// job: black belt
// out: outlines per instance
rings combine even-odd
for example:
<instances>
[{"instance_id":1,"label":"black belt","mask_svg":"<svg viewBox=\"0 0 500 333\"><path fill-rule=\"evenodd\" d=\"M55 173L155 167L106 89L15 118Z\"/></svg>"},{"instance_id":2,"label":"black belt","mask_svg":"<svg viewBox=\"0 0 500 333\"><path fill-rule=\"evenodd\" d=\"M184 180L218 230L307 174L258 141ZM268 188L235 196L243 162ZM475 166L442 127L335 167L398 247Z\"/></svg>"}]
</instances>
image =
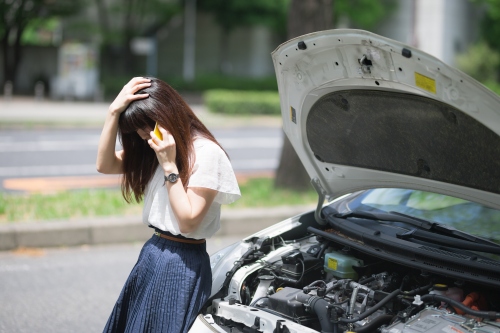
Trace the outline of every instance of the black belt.
<instances>
[{"instance_id":1,"label":"black belt","mask_svg":"<svg viewBox=\"0 0 500 333\"><path fill-rule=\"evenodd\" d=\"M156 229L155 230L154 234L159 237L170 240L183 243L192 244L202 244L206 242L206 240L204 239L194 239L185 237L181 235L175 235L167 231L164 231L152 226L149 226L154 229Z\"/></svg>"}]
</instances>

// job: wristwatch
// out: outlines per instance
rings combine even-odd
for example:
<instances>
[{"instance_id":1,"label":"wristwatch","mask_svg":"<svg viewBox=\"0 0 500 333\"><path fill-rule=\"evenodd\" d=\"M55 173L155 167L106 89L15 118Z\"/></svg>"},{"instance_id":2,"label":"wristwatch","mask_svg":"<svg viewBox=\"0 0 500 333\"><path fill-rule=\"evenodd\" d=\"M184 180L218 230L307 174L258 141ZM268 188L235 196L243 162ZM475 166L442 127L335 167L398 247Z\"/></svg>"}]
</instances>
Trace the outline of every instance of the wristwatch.
<instances>
[{"instance_id":1,"label":"wristwatch","mask_svg":"<svg viewBox=\"0 0 500 333\"><path fill-rule=\"evenodd\" d=\"M168 180L168 182L174 183L178 180L179 176L179 174L171 173L167 176L164 176L165 184Z\"/></svg>"}]
</instances>

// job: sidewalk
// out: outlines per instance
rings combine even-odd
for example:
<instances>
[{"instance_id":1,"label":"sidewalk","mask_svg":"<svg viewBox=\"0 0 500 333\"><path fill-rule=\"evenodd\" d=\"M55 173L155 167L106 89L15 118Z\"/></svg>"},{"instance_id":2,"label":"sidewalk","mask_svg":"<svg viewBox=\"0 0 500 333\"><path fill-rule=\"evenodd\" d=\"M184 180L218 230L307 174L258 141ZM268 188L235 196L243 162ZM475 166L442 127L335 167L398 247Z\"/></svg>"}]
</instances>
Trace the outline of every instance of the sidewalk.
<instances>
[{"instance_id":1,"label":"sidewalk","mask_svg":"<svg viewBox=\"0 0 500 333\"><path fill-rule=\"evenodd\" d=\"M103 125L110 102L61 101L54 101L46 99L38 101L30 97L15 97L8 99L0 95L0 128L12 127L17 128L39 126L72 127L100 127ZM191 108L209 129L219 128L257 126L264 127L281 127L282 122L280 117L263 115L249 116L241 116L217 114L209 112L203 104L199 104L200 98L188 97L187 102L192 98Z\"/></svg>"},{"instance_id":2,"label":"sidewalk","mask_svg":"<svg viewBox=\"0 0 500 333\"><path fill-rule=\"evenodd\" d=\"M0 225L0 251L12 250L18 248L57 247L135 242L143 242L151 237L153 230L142 223L141 216L125 216L121 217L95 218L69 222L63 221L28 223L16 223ZM260 209L223 210L221 214L221 227L214 237L238 236L243 238L272 225L291 217L315 209L311 206L295 206L293 207L280 207Z\"/></svg>"},{"instance_id":3,"label":"sidewalk","mask_svg":"<svg viewBox=\"0 0 500 333\"><path fill-rule=\"evenodd\" d=\"M151 236L153 230L142 224L140 216L114 217L86 219L75 221L63 221L28 223L16 223L0 225L0 251L10 250L22 247L53 247L102 244L144 241ZM109 103L57 101L44 100L39 101L26 97L18 97L8 100L0 95L0 128L17 128L41 126L70 127L101 127L104 121ZM310 206L300 206L298 207L280 207L261 209L247 209L241 210L223 209L221 219L221 228L214 237L235 236L245 237L269 226L293 216L314 209ZM210 113L202 104L191 104L192 109L209 128L255 126L281 126L281 118L273 116L229 116ZM199 99L195 98L196 103Z\"/></svg>"}]
</instances>

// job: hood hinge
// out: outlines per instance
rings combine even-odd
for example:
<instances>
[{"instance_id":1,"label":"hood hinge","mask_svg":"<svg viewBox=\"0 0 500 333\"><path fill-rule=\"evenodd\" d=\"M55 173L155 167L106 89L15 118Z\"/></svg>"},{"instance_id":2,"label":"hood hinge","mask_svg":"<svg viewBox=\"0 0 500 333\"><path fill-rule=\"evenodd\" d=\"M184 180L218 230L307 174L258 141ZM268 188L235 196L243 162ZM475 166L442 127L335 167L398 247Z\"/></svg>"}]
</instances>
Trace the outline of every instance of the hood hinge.
<instances>
[{"instance_id":1,"label":"hood hinge","mask_svg":"<svg viewBox=\"0 0 500 333\"><path fill-rule=\"evenodd\" d=\"M311 183L314 188L318 194L318 201L317 206L315 212L315 220L321 225L325 225L327 224L326 220L322 218L321 211L322 210L326 197L327 193L326 192L321 185L319 179L315 178L311 179Z\"/></svg>"}]
</instances>

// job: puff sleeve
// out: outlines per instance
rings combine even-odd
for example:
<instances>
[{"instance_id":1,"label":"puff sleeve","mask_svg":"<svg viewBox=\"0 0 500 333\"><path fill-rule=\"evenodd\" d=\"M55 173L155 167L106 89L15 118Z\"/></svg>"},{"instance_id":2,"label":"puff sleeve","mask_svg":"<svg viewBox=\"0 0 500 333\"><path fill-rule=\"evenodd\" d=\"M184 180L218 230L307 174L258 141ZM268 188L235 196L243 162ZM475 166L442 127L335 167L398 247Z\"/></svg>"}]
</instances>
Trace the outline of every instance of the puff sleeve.
<instances>
[{"instance_id":1,"label":"puff sleeve","mask_svg":"<svg viewBox=\"0 0 500 333\"><path fill-rule=\"evenodd\" d=\"M212 189L218 191L214 201L220 204L229 204L239 199L241 195L235 174L228 158L224 151L215 143L207 139L195 139L194 144L196 158L191 175L189 179L188 187L200 187Z\"/></svg>"}]
</instances>

